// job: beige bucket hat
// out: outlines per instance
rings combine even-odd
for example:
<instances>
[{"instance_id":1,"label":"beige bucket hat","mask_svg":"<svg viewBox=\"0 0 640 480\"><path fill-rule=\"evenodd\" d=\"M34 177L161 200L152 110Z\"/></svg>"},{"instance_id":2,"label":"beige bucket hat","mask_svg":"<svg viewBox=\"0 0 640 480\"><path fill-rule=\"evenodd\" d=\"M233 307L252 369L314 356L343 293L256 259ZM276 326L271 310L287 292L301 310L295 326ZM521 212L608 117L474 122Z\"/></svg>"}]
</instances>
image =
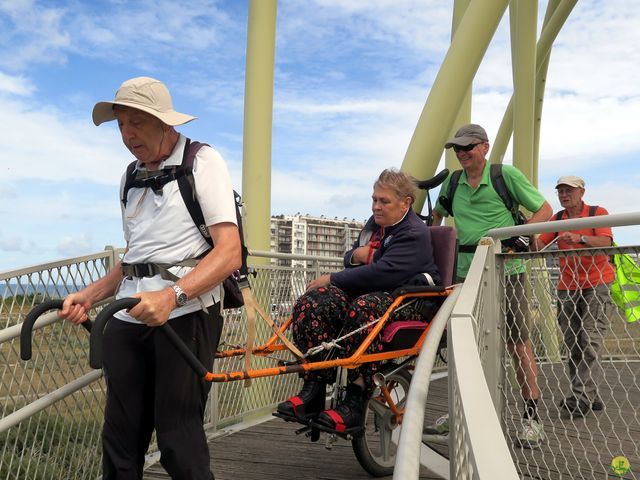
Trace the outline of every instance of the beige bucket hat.
<instances>
[{"instance_id":1,"label":"beige bucket hat","mask_svg":"<svg viewBox=\"0 0 640 480\"><path fill-rule=\"evenodd\" d=\"M115 119L113 105L121 105L137 109L148 113L156 117L167 125L174 126L181 125L197 118L174 110L170 93L165 84L158 80L148 77L136 77L122 83L116 93L114 101L97 102L92 111L93 122L96 126Z\"/></svg>"}]
</instances>

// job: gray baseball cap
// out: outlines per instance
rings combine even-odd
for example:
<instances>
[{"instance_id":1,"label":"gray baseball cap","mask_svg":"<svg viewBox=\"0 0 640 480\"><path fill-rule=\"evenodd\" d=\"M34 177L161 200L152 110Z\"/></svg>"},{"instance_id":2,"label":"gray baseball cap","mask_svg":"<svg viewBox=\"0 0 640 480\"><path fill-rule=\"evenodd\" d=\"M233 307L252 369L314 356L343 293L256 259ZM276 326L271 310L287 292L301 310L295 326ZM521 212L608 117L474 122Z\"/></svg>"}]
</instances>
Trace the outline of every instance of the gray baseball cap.
<instances>
[{"instance_id":1,"label":"gray baseball cap","mask_svg":"<svg viewBox=\"0 0 640 480\"><path fill-rule=\"evenodd\" d=\"M459 146L466 146L474 143L478 143L478 139L483 142L488 142L488 137L484 128L476 124L467 124L460 128L456 133L452 139L445 144L446 149L453 147L454 145Z\"/></svg>"}]
</instances>

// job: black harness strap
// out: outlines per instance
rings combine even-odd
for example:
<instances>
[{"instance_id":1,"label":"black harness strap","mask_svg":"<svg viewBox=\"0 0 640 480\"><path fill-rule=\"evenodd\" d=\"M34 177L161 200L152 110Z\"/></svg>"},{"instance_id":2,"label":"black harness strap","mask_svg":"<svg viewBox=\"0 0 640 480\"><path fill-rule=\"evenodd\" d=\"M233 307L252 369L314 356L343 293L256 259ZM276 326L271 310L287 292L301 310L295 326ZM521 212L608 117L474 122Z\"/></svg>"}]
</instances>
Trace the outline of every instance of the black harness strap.
<instances>
[{"instance_id":1,"label":"black harness strap","mask_svg":"<svg viewBox=\"0 0 640 480\"><path fill-rule=\"evenodd\" d=\"M520 213L507 187L502 171L502 164L490 164L490 179L492 187L501 199L505 206L511 213L514 219L516 225L524 223L520 217ZM463 169L452 172L447 189L446 197L441 196L438 200L444 209L448 212L450 216L454 216L453 207L453 201Z\"/></svg>"},{"instance_id":2,"label":"black harness strap","mask_svg":"<svg viewBox=\"0 0 640 480\"><path fill-rule=\"evenodd\" d=\"M590 217L595 216L598 206L596 205L591 205L589 206L588 215ZM561 220L566 211L565 209L558 211L553 217L554 220ZM558 232L554 232L554 238L558 237ZM595 228L594 230L594 236L595 234Z\"/></svg>"}]
</instances>

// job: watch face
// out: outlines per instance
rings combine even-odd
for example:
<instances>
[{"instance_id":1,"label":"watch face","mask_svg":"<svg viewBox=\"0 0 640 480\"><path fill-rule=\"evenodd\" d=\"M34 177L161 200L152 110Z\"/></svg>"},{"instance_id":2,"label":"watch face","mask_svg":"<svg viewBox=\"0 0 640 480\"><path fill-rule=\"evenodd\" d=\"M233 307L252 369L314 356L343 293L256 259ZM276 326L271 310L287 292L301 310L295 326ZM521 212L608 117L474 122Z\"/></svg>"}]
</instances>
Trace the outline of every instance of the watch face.
<instances>
[{"instance_id":1,"label":"watch face","mask_svg":"<svg viewBox=\"0 0 640 480\"><path fill-rule=\"evenodd\" d=\"M176 297L176 303L179 307L183 306L188 302L188 298L186 293L177 285L173 285L172 288L174 290Z\"/></svg>"},{"instance_id":2,"label":"watch face","mask_svg":"<svg viewBox=\"0 0 640 480\"><path fill-rule=\"evenodd\" d=\"M182 293L177 296L177 302L178 306L183 306L188 302L188 298L186 294L184 293Z\"/></svg>"}]
</instances>

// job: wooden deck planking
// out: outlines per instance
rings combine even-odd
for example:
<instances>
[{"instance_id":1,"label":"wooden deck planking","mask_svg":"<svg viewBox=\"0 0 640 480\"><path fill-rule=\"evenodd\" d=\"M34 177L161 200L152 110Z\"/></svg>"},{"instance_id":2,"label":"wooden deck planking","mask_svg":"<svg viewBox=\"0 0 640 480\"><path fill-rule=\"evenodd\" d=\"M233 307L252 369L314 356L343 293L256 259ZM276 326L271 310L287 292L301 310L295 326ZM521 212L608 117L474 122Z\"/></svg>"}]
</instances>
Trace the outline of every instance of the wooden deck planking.
<instances>
[{"instance_id":1,"label":"wooden deck planking","mask_svg":"<svg viewBox=\"0 0 640 480\"><path fill-rule=\"evenodd\" d=\"M522 407L511 401L505 417L507 426L507 440L521 478L553 480L563 478L606 479L612 457L625 454L633 469L623 479L640 479L640 457L640 425L635 407L640 404L640 392L634 368L620 368L622 364L608 363L605 367L605 378L611 379L600 390L606 408L583 419L571 419L555 405L564 395L563 364L540 365L540 383L542 390L540 411L548 441L540 449L530 450L514 447L509 440L515 437ZM324 436L315 444L303 436L295 436L296 425L276 419L226 437L217 438L210 442L213 469L217 480L270 480L274 479L363 480L372 478L359 466L349 442L340 439L330 451L324 448ZM426 418L428 424L447 411L447 378L431 382ZM145 472L145 480L164 480L169 478L159 463ZM432 444L439 451L447 455L448 445ZM425 473L420 479L434 479Z\"/></svg>"}]
</instances>

